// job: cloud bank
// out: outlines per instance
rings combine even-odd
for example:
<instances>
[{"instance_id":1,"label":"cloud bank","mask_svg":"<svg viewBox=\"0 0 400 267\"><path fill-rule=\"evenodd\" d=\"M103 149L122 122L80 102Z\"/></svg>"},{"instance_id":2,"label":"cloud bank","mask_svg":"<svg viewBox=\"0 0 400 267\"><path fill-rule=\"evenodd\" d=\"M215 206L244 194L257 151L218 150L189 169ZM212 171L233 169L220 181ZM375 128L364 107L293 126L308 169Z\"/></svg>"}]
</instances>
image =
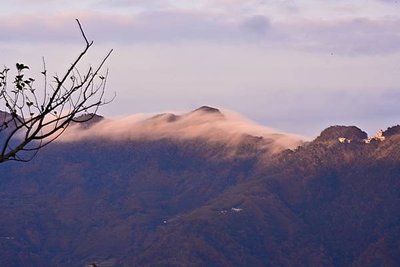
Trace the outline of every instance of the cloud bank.
<instances>
[{"instance_id":1,"label":"cloud bank","mask_svg":"<svg viewBox=\"0 0 400 267\"><path fill-rule=\"evenodd\" d=\"M79 124L70 126L66 132L57 140L60 142L72 142L85 140L102 139L115 141L128 140L145 140L149 141L165 139L188 140L201 139L213 143L221 143L233 147L247 140L246 138L257 140L269 150L273 152L277 152L287 148L292 149L303 143L304 137L296 135L284 133L277 130L264 127L252 122L229 110L224 110L221 112L217 109L206 107L201 108L189 113L178 115L171 113L164 113L156 115L140 114L114 119L105 119L95 124L88 128Z\"/></svg>"},{"instance_id":2,"label":"cloud bank","mask_svg":"<svg viewBox=\"0 0 400 267\"><path fill-rule=\"evenodd\" d=\"M293 50L326 52L347 55L371 55L392 53L400 51L400 16L393 15L391 5L387 5L386 1L369 1L365 4L329 4L334 11L328 11L320 1L315 1L311 4L298 5L291 1L233 1L202 1L197 5L176 1L165 2L157 1L135 1L119 0L110 6L109 1L98 2L104 8L92 9L78 9L47 15L23 14L1 15L2 25L0 32L0 42L36 42L75 43L81 41L74 19L80 18L90 38L102 43L107 42L122 44L154 43L158 44L182 42L200 42L246 44L253 43L270 48L285 48ZM311 6L320 11L320 15L316 12L311 12ZM125 9L133 12L123 12L117 8ZM378 15L373 12L374 8L379 10Z\"/></svg>"}]
</instances>

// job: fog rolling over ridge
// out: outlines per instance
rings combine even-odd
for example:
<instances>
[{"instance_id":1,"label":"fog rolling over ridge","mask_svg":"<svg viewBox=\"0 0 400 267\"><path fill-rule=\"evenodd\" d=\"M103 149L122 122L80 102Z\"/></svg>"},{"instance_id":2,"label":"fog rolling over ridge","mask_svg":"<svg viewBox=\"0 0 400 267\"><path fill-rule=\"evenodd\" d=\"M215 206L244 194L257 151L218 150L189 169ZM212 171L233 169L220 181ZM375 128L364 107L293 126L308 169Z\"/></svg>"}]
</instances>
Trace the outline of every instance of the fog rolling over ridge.
<instances>
[{"instance_id":1,"label":"fog rolling over ridge","mask_svg":"<svg viewBox=\"0 0 400 267\"><path fill-rule=\"evenodd\" d=\"M92 139L105 139L117 141L132 140L159 140L165 138L179 140L204 139L202 140L213 143L220 143L230 146L236 146L242 142L247 137L259 138L272 152L279 152L285 149L292 149L302 144L306 138L298 135L281 132L277 130L261 126L229 110L221 110L211 107L203 106L195 110L184 114L164 113L153 115L139 114L113 119L98 117L96 121L92 122L88 121L89 125L81 124L71 125L58 141L61 142L71 142Z\"/></svg>"}]
</instances>

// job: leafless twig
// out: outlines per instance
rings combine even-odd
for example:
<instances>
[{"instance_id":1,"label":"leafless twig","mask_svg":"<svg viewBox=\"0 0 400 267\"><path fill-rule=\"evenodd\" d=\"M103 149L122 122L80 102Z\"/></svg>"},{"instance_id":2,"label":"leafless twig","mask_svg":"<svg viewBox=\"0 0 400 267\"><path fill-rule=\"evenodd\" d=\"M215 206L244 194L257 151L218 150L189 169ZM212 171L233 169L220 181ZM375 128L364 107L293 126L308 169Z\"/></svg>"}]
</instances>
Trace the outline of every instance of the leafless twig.
<instances>
[{"instance_id":1,"label":"leafless twig","mask_svg":"<svg viewBox=\"0 0 400 267\"><path fill-rule=\"evenodd\" d=\"M81 123L92 118L97 112L100 106L110 103L113 99L106 101L104 96L108 70L103 76L100 72L113 51L109 51L96 68L90 67L83 73L78 69L78 65L93 45L93 41L88 40L79 20L77 20L80 32L85 42L84 48L62 77L54 76L54 81L48 85L48 71L43 58L43 69L41 73L44 77L44 83L42 92L38 93L35 86L35 79L26 77L25 72L29 67L22 64L16 63L17 73L10 90L8 84L8 77L9 69L5 67L0 72L0 104L4 105L5 112L0 112L0 163L11 160L20 161L30 161L40 149L58 138L72 122ZM75 120L78 116L86 114L85 120Z\"/></svg>"}]
</instances>

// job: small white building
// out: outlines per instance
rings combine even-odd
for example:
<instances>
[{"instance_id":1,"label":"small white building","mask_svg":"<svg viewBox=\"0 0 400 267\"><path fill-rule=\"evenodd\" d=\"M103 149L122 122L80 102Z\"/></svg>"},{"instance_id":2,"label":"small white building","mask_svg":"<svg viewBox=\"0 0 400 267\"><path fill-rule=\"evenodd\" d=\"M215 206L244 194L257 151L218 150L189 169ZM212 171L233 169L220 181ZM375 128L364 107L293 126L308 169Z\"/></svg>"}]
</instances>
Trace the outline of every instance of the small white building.
<instances>
[{"instance_id":1,"label":"small white building","mask_svg":"<svg viewBox=\"0 0 400 267\"><path fill-rule=\"evenodd\" d=\"M340 143L351 143L351 139L348 139L344 137L339 137L338 140Z\"/></svg>"}]
</instances>

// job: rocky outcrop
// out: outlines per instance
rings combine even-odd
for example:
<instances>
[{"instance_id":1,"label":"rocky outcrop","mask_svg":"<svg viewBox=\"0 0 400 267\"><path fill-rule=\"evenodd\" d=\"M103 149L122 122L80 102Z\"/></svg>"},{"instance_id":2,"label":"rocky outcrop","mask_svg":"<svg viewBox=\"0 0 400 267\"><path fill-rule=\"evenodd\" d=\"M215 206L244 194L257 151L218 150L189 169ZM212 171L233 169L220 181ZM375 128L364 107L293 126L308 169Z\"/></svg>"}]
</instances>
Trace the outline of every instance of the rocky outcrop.
<instances>
[{"instance_id":1,"label":"rocky outcrop","mask_svg":"<svg viewBox=\"0 0 400 267\"><path fill-rule=\"evenodd\" d=\"M339 137L340 138L344 138L348 140L361 142L368 137L367 133L363 131L359 128L355 126L331 126L321 132L321 133L315 140L315 142L328 142L332 141L337 142Z\"/></svg>"}]
</instances>

